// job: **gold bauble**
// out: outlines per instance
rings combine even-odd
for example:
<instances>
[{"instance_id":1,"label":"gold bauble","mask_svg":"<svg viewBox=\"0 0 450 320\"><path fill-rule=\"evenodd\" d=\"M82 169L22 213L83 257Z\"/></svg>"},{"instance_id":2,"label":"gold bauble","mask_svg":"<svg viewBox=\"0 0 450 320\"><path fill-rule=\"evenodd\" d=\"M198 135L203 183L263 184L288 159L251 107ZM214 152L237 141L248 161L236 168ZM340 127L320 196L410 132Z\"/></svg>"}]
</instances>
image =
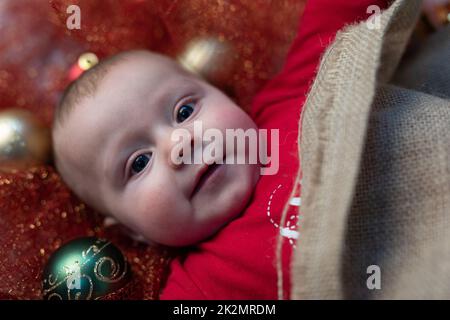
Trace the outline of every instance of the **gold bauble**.
<instances>
[{"instance_id":1,"label":"gold bauble","mask_svg":"<svg viewBox=\"0 0 450 320\"><path fill-rule=\"evenodd\" d=\"M46 163L50 158L51 142L49 129L44 126L29 111L22 109L17 109L13 108L0 112L0 169L8 171L12 169L24 169L30 166L42 164Z\"/></svg>"},{"instance_id":2,"label":"gold bauble","mask_svg":"<svg viewBox=\"0 0 450 320\"><path fill-rule=\"evenodd\" d=\"M199 75L215 85L222 85L229 82L235 70L237 60L237 54L232 45L227 41L223 39L219 39L212 37L206 37L193 40L187 45L185 50L179 55L177 59L181 65L190 71Z\"/></svg>"},{"instance_id":3,"label":"gold bauble","mask_svg":"<svg viewBox=\"0 0 450 320\"><path fill-rule=\"evenodd\" d=\"M87 52L82 54L81 54L79 58L78 59L78 66L84 71L85 71L91 68L97 64L98 64L99 61L98 56L91 52Z\"/></svg>"}]
</instances>

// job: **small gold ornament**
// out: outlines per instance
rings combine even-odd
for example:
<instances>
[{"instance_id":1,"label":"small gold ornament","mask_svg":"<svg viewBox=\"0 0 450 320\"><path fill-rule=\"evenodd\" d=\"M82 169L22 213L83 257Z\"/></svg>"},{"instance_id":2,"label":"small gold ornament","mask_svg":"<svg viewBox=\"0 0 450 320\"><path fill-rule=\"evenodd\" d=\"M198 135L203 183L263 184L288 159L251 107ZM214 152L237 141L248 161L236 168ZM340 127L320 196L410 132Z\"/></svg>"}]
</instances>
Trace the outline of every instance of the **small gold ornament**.
<instances>
[{"instance_id":1,"label":"small gold ornament","mask_svg":"<svg viewBox=\"0 0 450 320\"><path fill-rule=\"evenodd\" d=\"M194 39L187 45L185 51L180 54L177 59L181 65L190 71L199 75L215 85L222 85L230 80L235 70L237 58L237 54L232 45L225 40L212 37Z\"/></svg>"},{"instance_id":2,"label":"small gold ornament","mask_svg":"<svg viewBox=\"0 0 450 320\"><path fill-rule=\"evenodd\" d=\"M431 0L424 2L424 11L428 21L436 30L450 23L450 0Z\"/></svg>"},{"instance_id":3,"label":"small gold ornament","mask_svg":"<svg viewBox=\"0 0 450 320\"><path fill-rule=\"evenodd\" d=\"M49 129L42 125L29 111L22 109L13 109L15 108L0 112L0 169L8 171L14 169L24 169L30 166L42 164L46 163L50 158L51 142Z\"/></svg>"},{"instance_id":4,"label":"small gold ornament","mask_svg":"<svg viewBox=\"0 0 450 320\"><path fill-rule=\"evenodd\" d=\"M81 54L79 58L78 59L78 66L84 71L85 71L91 68L96 65L99 61L98 57L93 53L89 52L87 52L82 54Z\"/></svg>"},{"instance_id":5,"label":"small gold ornament","mask_svg":"<svg viewBox=\"0 0 450 320\"><path fill-rule=\"evenodd\" d=\"M437 19L440 23L442 25L446 25L450 23L450 3L446 4L448 5L443 5L436 8L436 13Z\"/></svg>"}]
</instances>

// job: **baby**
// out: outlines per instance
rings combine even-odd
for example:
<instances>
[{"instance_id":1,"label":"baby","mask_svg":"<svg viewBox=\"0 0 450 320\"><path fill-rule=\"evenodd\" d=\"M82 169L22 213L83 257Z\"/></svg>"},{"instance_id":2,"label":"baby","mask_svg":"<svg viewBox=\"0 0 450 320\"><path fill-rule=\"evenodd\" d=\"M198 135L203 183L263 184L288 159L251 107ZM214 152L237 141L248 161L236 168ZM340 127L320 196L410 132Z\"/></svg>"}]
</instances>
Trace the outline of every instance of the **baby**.
<instances>
[{"instance_id":1,"label":"baby","mask_svg":"<svg viewBox=\"0 0 450 320\"><path fill-rule=\"evenodd\" d=\"M183 246L196 243L212 235L240 213L248 202L259 176L258 164L234 164L220 163L216 165L201 163L187 164L174 162L171 156L177 143L172 137L174 130L187 129L193 138L194 121L201 122L203 129L213 128L222 132L229 128L256 129L256 125L248 115L220 91L181 67L174 61L164 56L146 51L127 51L114 56L100 63L86 72L67 89L56 112L53 129L54 150L56 167L69 187L90 206L113 217L149 242L172 246ZM237 151L226 149L224 159L231 152ZM192 153L199 152L197 147Z\"/></svg>"},{"instance_id":2,"label":"baby","mask_svg":"<svg viewBox=\"0 0 450 320\"><path fill-rule=\"evenodd\" d=\"M53 131L55 163L63 178L79 197L96 209L113 217L148 241L171 246L187 246L183 253L171 261L169 277L160 295L162 299L288 299L290 295L290 260L298 236L300 196L298 145L300 112L324 50L343 26L368 18L374 13L367 8L387 7L389 0L309 0L306 5L297 34L281 72L269 82L254 99L249 114L245 113L220 91L180 67L170 59L150 52L136 51L122 53L106 60L86 72L68 88L56 113ZM225 129L279 129L279 169L276 175L260 175L260 164L224 164L209 165L202 163L187 164L174 161L173 152L176 144L171 137L176 129L186 129L192 137L194 123L201 122L204 129L216 129L226 136ZM283 238L279 258L274 259L279 235ZM236 148L223 153L224 159L238 153ZM283 209L286 213L285 224L280 223ZM176 151L175 155L183 159L184 153ZM191 139L186 144L194 145Z\"/></svg>"}]
</instances>

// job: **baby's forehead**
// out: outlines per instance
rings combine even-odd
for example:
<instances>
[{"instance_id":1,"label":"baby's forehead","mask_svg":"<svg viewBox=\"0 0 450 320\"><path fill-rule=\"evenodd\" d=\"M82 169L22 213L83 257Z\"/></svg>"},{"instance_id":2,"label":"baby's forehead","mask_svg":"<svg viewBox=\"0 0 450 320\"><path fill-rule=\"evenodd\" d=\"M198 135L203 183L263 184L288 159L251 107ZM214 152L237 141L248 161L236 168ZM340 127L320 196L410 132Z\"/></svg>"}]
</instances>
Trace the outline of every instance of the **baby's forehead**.
<instances>
[{"instance_id":1,"label":"baby's forehead","mask_svg":"<svg viewBox=\"0 0 450 320\"><path fill-rule=\"evenodd\" d=\"M127 79L134 79L139 80L139 78L152 79L156 81L159 81L173 77L188 75L188 72L184 69L175 61L166 56L144 51L139 51L135 52L131 52L123 56L120 62L111 67L104 80L112 79L125 81Z\"/></svg>"}]
</instances>

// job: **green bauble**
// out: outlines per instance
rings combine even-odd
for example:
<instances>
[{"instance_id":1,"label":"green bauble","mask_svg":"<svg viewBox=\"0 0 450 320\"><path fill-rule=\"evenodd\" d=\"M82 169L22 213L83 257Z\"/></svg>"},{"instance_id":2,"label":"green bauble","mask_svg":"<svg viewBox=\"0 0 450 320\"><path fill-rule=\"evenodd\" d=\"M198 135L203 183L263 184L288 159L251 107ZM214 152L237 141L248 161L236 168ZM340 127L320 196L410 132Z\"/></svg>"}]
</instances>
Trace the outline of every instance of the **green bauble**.
<instances>
[{"instance_id":1,"label":"green bauble","mask_svg":"<svg viewBox=\"0 0 450 320\"><path fill-rule=\"evenodd\" d=\"M47 300L53 299L66 300L81 300L98 299L116 291L125 286L131 278L131 272L130 267L126 259L117 247L108 241L93 237L77 238L69 242L58 249L50 258L44 270L43 279L43 297Z\"/></svg>"}]
</instances>

